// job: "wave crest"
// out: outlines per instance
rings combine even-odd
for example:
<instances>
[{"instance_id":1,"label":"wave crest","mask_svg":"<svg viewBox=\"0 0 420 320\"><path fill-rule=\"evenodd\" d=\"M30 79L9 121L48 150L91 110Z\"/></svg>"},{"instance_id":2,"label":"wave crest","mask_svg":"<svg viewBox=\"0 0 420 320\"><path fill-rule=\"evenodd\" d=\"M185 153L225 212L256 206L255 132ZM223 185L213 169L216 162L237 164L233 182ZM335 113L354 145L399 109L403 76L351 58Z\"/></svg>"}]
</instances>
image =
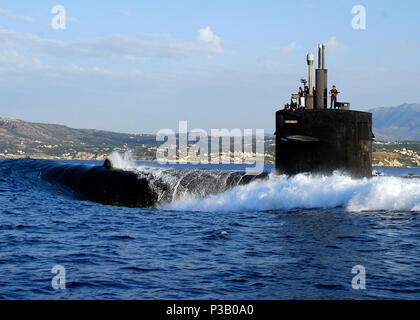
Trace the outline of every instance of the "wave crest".
<instances>
[{"instance_id":1,"label":"wave crest","mask_svg":"<svg viewBox=\"0 0 420 320\"><path fill-rule=\"evenodd\" d=\"M286 210L298 208L328 208L343 207L350 211L357 212L375 210L420 211L420 179L409 179L398 177L389 177L385 176L360 179L355 179L337 172L330 176L321 176L305 174L301 174L288 178L288 176L271 174L267 180L259 181L254 181L247 185L241 185L220 194L212 195L202 198L186 196L163 207L167 209L197 211L257 211L281 209Z\"/></svg>"}]
</instances>

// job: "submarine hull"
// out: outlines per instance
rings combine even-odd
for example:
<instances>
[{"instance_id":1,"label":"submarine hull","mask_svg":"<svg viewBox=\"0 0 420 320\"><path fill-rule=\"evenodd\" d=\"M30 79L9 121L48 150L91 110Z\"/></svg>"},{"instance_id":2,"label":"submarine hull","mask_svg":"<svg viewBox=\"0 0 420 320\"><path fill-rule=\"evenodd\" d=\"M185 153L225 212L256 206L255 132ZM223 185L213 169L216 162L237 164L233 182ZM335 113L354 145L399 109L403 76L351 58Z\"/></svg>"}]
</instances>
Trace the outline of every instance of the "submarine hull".
<instances>
[{"instance_id":1,"label":"submarine hull","mask_svg":"<svg viewBox=\"0 0 420 320\"><path fill-rule=\"evenodd\" d=\"M71 193L79 199L92 201L108 205L112 205L132 207L152 207L170 202L187 194L194 196L204 196L219 193L240 185L248 184L256 179L265 179L269 174L265 172L256 176L246 174L246 172L238 171L186 169L160 168L151 167L137 171L115 169L110 166L71 165L67 164L58 165L53 162L48 162L40 168L39 177L51 184Z\"/></svg>"},{"instance_id":2,"label":"submarine hull","mask_svg":"<svg viewBox=\"0 0 420 320\"><path fill-rule=\"evenodd\" d=\"M291 175L303 172L307 172L319 174L330 174L334 171L338 170L355 177L372 177L372 113L347 110L300 109L296 111L282 110L276 111L276 172Z\"/></svg>"},{"instance_id":3,"label":"submarine hull","mask_svg":"<svg viewBox=\"0 0 420 320\"><path fill-rule=\"evenodd\" d=\"M55 165L51 164L41 170L40 177L52 184L56 184L68 190L78 198L84 200L88 200L108 205L119 205L131 207L150 207L154 205L158 198L156 193L151 189L147 179L138 177L135 173L121 170L111 170L102 166L66 165Z\"/></svg>"}]
</instances>

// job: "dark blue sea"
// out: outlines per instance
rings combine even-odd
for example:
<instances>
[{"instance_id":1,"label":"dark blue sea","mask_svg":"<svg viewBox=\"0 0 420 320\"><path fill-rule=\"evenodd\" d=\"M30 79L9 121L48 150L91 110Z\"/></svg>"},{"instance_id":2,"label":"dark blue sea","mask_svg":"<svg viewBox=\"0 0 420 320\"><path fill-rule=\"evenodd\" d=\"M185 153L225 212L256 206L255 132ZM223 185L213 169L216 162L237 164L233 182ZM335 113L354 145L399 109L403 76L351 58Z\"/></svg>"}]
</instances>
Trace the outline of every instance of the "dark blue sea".
<instances>
[{"instance_id":1,"label":"dark blue sea","mask_svg":"<svg viewBox=\"0 0 420 320\"><path fill-rule=\"evenodd\" d=\"M56 161L23 159L19 160L0 160L0 299L420 299L420 178L402 178L410 173L420 177L420 169L390 168L375 168L385 175L368 179L353 179L339 173L329 176L298 175L294 177L271 176L266 180L207 195L189 194L187 188L178 193L179 182L165 170L177 166L160 166L154 163L135 163L136 172L150 170L173 188L173 198L152 208L133 208L105 205L82 199L57 185L43 179L43 167L48 166L96 166L102 164L95 161ZM52 268L58 264L65 269L65 289L54 289ZM365 270L365 289L353 289L353 266L362 266ZM221 175L224 170L243 169L234 165L207 165L198 168ZM213 182L198 178L198 182L204 185ZM197 170L197 166L183 165L192 170ZM272 166L266 166L266 171L272 171Z\"/></svg>"}]
</instances>

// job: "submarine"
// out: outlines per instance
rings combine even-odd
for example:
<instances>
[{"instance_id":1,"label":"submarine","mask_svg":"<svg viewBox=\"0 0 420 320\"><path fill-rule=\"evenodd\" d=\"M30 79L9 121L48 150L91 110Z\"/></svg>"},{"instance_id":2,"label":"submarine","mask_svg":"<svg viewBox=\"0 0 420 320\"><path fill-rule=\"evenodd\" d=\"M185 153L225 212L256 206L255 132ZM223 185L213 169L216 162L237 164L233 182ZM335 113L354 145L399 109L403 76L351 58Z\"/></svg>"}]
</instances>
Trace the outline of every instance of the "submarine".
<instances>
[{"instance_id":1,"label":"submarine","mask_svg":"<svg viewBox=\"0 0 420 320\"><path fill-rule=\"evenodd\" d=\"M275 168L277 173L292 175L304 172L316 174L332 174L335 170L356 178L372 177L372 144L374 137L372 130L372 113L350 110L350 102L336 102L337 108L327 109L328 91L328 71L325 67L325 44L318 44L318 67L315 71L315 88L313 84L313 72L314 56L311 52L307 55L308 75L308 88L304 95L298 94L292 94L292 108L286 107L282 110L278 110L275 115L276 130L275 135ZM297 100L293 106L293 99Z\"/></svg>"},{"instance_id":2,"label":"submarine","mask_svg":"<svg viewBox=\"0 0 420 320\"><path fill-rule=\"evenodd\" d=\"M325 67L325 43L318 46L318 67L315 71L315 88L313 84L313 70L314 54L307 54L308 74L308 90L304 93L292 94L291 105L275 113L275 173L291 176L301 173L330 175L335 171L357 178L372 177L372 142L374 137L372 131L372 113L350 110L349 102L337 102L337 109L327 109L328 90L327 71ZM258 180L267 179L270 173L266 172L253 176L241 171L225 170L181 169L152 167L139 170L123 170L115 167L109 156L102 165L93 166L81 165L59 165L48 163L41 169L40 176L49 182L73 193L77 198L112 205L135 207L153 207L157 205L170 202L185 195L199 197L222 192Z\"/></svg>"},{"instance_id":3,"label":"submarine","mask_svg":"<svg viewBox=\"0 0 420 320\"><path fill-rule=\"evenodd\" d=\"M69 163L59 164L46 160L39 169L39 177L65 194L71 194L81 200L87 200L107 205L134 207L153 207L173 201L184 196L204 197L207 195L220 193L238 186L248 184L255 180L260 180L268 177L268 173L264 172L258 175L248 175L245 171L223 170L188 169L156 167L147 167L140 169L126 170L114 167L111 159L107 158L103 165L67 164Z\"/></svg>"},{"instance_id":4,"label":"submarine","mask_svg":"<svg viewBox=\"0 0 420 320\"><path fill-rule=\"evenodd\" d=\"M313 86L313 72L314 56L311 52L307 55L308 75L308 81L301 79L304 84L308 83L308 91L304 94L292 94L291 100L295 99L294 108L286 108L275 113L275 171L279 174L294 175L301 173L324 174L328 175L336 171L357 178L372 177L372 144L374 137L372 130L372 113L350 110L350 102L336 102L336 107L328 110L328 71L325 67L326 44L318 44L318 67L315 71L315 86ZM106 168L113 169L112 162L107 158L104 164Z\"/></svg>"}]
</instances>

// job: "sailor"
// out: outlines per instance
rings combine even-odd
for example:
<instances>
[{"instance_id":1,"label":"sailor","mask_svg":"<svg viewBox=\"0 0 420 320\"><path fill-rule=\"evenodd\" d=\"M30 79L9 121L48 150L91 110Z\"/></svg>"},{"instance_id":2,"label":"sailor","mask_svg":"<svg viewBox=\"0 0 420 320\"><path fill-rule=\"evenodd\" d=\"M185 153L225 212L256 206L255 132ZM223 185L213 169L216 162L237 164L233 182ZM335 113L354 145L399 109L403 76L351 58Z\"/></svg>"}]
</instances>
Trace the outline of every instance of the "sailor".
<instances>
[{"instance_id":1,"label":"sailor","mask_svg":"<svg viewBox=\"0 0 420 320\"><path fill-rule=\"evenodd\" d=\"M302 88L303 87L299 87L298 96L297 103L299 108L302 107L304 107L304 94Z\"/></svg>"},{"instance_id":2,"label":"sailor","mask_svg":"<svg viewBox=\"0 0 420 320\"><path fill-rule=\"evenodd\" d=\"M301 98L303 96L303 92L302 87L299 87L299 92L298 93Z\"/></svg>"},{"instance_id":3,"label":"sailor","mask_svg":"<svg viewBox=\"0 0 420 320\"><path fill-rule=\"evenodd\" d=\"M331 105L330 107L332 110L333 106L335 110L336 108L337 97L339 92L337 90L335 85L333 85L333 86L329 93L331 96Z\"/></svg>"}]
</instances>

